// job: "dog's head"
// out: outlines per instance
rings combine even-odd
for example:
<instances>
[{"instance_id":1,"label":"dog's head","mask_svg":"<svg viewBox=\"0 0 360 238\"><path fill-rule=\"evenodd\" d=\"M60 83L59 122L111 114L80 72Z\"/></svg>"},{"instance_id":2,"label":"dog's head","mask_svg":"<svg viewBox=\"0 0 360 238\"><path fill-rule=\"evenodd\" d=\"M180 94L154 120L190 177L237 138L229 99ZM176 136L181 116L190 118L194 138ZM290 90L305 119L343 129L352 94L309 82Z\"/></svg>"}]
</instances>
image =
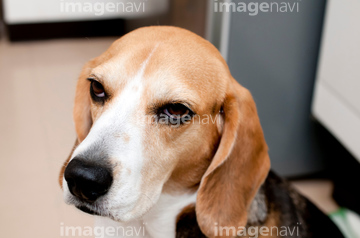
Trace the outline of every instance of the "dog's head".
<instances>
[{"instance_id":1,"label":"dog's head","mask_svg":"<svg viewBox=\"0 0 360 238\"><path fill-rule=\"evenodd\" d=\"M267 148L257 114L255 105L250 93L232 78L226 63L215 47L205 40L188 31L173 27L148 27L136 30L124 36L112 44L106 52L86 64L79 78L76 91L74 113L77 141L74 150L65 164L60 175L60 182L63 186L65 201L85 211L106 216L118 221L127 221L140 218L157 202L161 193L191 193L197 191L196 212L200 227L204 233L210 236L215 221L220 225L235 226L246 224L248 207L269 171L269 160Z\"/></svg>"}]
</instances>

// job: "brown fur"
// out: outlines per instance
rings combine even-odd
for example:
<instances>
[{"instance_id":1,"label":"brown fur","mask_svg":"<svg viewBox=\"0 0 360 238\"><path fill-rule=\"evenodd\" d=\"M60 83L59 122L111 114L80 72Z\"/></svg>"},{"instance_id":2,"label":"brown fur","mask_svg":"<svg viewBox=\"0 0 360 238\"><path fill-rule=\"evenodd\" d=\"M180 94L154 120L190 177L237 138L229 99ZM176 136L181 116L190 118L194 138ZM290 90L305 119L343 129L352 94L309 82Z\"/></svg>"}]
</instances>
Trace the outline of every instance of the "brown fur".
<instances>
[{"instance_id":1,"label":"brown fur","mask_svg":"<svg viewBox=\"0 0 360 238\"><path fill-rule=\"evenodd\" d=\"M230 86L224 104L225 123L224 130L219 147L211 164L202 179L198 193L197 199L196 210L199 224L203 232L209 237L213 237L213 227L215 222L222 226L245 226L247 222L247 211L260 186L266 177L270 167L270 162L265 141L256 110L255 104L249 92L238 84L235 80L232 80L232 86Z\"/></svg>"},{"instance_id":2,"label":"brown fur","mask_svg":"<svg viewBox=\"0 0 360 238\"><path fill-rule=\"evenodd\" d=\"M73 152L77 146L79 144L78 139L76 139L73 147L68 157L64 163L63 164L60 171L59 178L59 182L61 189L63 185L63 175L68 164L71 158Z\"/></svg>"},{"instance_id":3,"label":"brown fur","mask_svg":"<svg viewBox=\"0 0 360 238\"><path fill-rule=\"evenodd\" d=\"M162 184L164 193L181 193L190 192L198 188L198 195L196 203L196 215L202 232L209 237L213 237L213 227L215 222L222 226L245 226L247 219L247 210L259 187L263 182L269 170L270 164L266 145L254 102L250 93L233 79L226 63L216 48L205 40L188 31L173 27L147 27L135 31L117 40L105 53L86 64L79 78L76 90L74 118L78 141L84 141L93 123L107 110L111 109L114 98L120 95L128 80L135 76L146 59L151 56L144 72L142 101L132 117L146 118L148 112L153 104L169 100L186 99L190 104L201 120L206 114L219 119L213 123L203 124L193 119L192 123L176 128L161 125L155 126L139 124L145 133L143 140L145 158L142 173L143 178L142 193L149 194ZM85 79L92 75L102 83L110 98L103 107L92 103L89 93L90 82ZM123 172L120 164L113 164L118 172ZM143 206L140 200L139 209ZM61 178L65 167L61 171ZM129 140L135 139L130 136Z\"/></svg>"}]
</instances>

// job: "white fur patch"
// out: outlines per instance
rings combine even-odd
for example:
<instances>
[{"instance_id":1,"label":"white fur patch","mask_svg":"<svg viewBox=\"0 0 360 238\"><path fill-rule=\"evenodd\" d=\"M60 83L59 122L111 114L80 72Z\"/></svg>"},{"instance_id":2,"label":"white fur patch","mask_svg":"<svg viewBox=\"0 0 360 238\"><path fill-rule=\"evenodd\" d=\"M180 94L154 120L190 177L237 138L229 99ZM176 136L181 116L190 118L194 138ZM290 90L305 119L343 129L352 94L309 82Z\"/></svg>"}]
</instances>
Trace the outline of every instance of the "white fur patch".
<instances>
[{"instance_id":1,"label":"white fur patch","mask_svg":"<svg viewBox=\"0 0 360 238\"><path fill-rule=\"evenodd\" d=\"M157 47L157 45L143 63L139 71L134 78L130 80L118 97L113 99L112 107L106 110L94 123L88 135L75 150L72 155L71 160L77 156L85 155L96 152L96 153L103 154L117 164L116 170L118 171L114 176L113 184L107 194L99 198L92 204L84 203L80 201L69 192L65 179L63 179L64 189L64 199L66 203L78 206L85 206L94 211L112 218L119 221L127 221L132 220L141 216L155 203L160 194L161 187L158 195L148 200L147 204L141 204L141 209L137 208L139 199L144 195L141 190L141 185L143 181L141 172L142 170L144 157L143 152L143 125L138 123L134 119L136 111L139 106L143 92L143 85L142 80L145 69L153 53ZM129 135L128 141L119 135L125 134Z\"/></svg>"},{"instance_id":2,"label":"white fur patch","mask_svg":"<svg viewBox=\"0 0 360 238\"><path fill-rule=\"evenodd\" d=\"M141 219L130 222L123 223L119 223L104 217L96 217L96 221L95 226L99 226L105 229L108 227L113 227L113 229L118 231L116 235L111 237L121 238L128 237L161 238L175 238L176 232L176 221L177 215L181 212L183 208L191 204L196 202L196 193L192 194L187 194L178 196L174 196L166 194L162 194L159 199L156 205ZM126 231L128 232L128 236L126 235Z\"/></svg>"}]
</instances>

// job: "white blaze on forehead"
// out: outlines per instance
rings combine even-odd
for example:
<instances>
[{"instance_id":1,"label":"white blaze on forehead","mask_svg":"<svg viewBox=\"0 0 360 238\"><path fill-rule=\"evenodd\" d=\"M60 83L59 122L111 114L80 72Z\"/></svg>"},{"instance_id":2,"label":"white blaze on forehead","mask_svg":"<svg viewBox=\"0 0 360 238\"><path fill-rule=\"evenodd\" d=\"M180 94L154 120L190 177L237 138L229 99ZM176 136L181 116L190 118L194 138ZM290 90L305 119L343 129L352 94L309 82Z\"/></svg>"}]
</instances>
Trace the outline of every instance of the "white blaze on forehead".
<instances>
[{"instance_id":1,"label":"white blaze on forehead","mask_svg":"<svg viewBox=\"0 0 360 238\"><path fill-rule=\"evenodd\" d=\"M143 124L136 121L136 119L141 119L143 115L137 115L143 92L143 78L145 69L152 55L158 46L157 44L145 61L141 65L140 69L134 77L128 80L127 84L121 93L117 97L112 99L111 105L94 123L88 135L73 152L71 159L79 155L88 155L92 153L92 150L96 150L107 156L112 163L116 163L121 169L119 174L114 174L114 181L110 190L104 198L109 208L117 209L118 214L131 211L139 197L141 193L140 189L141 181L141 173L143 162L143 155L142 134ZM125 141L123 135L128 135L129 141ZM68 190L64 190L65 193L69 194ZM131 170L131 174L126 172Z\"/></svg>"},{"instance_id":2,"label":"white blaze on forehead","mask_svg":"<svg viewBox=\"0 0 360 238\"><path fill-rule=\"evenodd\" d=\"M99 135L105 135L109 139L115 135L120 136L119 132L128 132L133 134L133 130L129 131L125 129L131 125L135 125L134 121L129 120L129 118L134 110L135 111L140 103L143 90L143 86L142 81L144 72L147 65L152 55L158 46L158 43L151 52L147 58L142 64L140 69L136 75L132 79L128 80L128 83L122 92L117 98L113 99L114 101L111 107L107 109L93 125L88 135L84 140L75 150L72 156L72 158L88 149L90 144L91 145L95 143L100 143L99 139Z\"/></svg>"}]
</instances>

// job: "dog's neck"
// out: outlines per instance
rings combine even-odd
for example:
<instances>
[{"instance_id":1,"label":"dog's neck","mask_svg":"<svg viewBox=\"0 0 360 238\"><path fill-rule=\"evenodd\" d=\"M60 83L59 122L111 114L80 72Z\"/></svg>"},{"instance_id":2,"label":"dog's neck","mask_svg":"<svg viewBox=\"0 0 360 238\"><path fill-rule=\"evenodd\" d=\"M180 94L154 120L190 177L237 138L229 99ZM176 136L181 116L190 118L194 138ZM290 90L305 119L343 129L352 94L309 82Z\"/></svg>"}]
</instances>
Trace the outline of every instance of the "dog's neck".
<instances>
[{"instance_id":1,"label":"dog's neck","mask_svg":"<svg viewBox=\"0 0 360 238\"><path fill-rule=\"evenodd\" d=\"M112 236L110 237L123 238L127 237L158 238L166 238L175 237L176 228L176 224L178 215L184 208L190 204L195 204L196 200L196 193L191 194L187 194L175 196L167 194L162 194L156 204L149 212L144 215L141 219L129 222L116 222L108 218L100 217L96 217L95 227L96 226L106 229L106 227L114 227L114 229L121 232L117 232L116 236ZM134 232L130 235L132 229Z\"/></svg>"},{"instance_id":2,"label":"dog's neck","mask_svg":"<svg viewBox=\"0 0 360 238\"><path fill-rule=\"evenodd\" d=\"M248 220L247 224L250 225L259 225L264 223L267 217L268 213L268 209L267 205L266 196L263 188L261 187L257 193L250 206L248 213Z\"/></svg>"},{"instance_id":3,"label":"dog's neck","mask_svg":"<svg viewBox=\"0 0 360 238\"><path fill-rule=\"evenodd\" d=\"M177 218L183 209L190 204L195 204L196 200L196 193L191 194L187 194L175 196L166 194L162 194L158 202L143 218L148 234L152 237L167 238L171 237L175 237Z\"/></svg>"},{"instance_id":4,"label":"dog's neck","mask_svg":"<svg viewBox=\"0 0 360 238\"><path fill-rule=\"evenodd\" d=\"M162 238L176 237L176 227L178 220L177 220L184 208L196 202L196 193L188 194L175 196L167 194L162 194L154 207L141 219L135 221L123 223L115 222L107 218L97 217L96 226L105 227L113 226L117 232L117 236L111 236L119 238L130 237ZM258 225L263 223L267 217L268 211L265 194L262 188L260 189L253 200L248 212L248 225ZM197 223L192 225L197 226Z\"/></svg>"}]
</instances>

